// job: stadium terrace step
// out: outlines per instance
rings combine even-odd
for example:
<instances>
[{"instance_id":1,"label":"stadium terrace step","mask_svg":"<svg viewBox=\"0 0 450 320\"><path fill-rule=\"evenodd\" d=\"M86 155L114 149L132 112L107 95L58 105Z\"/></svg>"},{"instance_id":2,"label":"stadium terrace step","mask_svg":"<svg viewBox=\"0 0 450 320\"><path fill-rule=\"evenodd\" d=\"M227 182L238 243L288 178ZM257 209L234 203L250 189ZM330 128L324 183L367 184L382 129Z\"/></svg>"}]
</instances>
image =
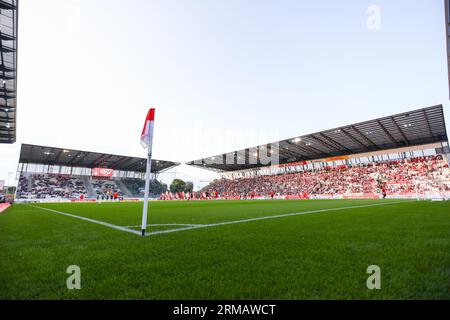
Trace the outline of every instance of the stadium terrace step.
<instances>
[{"instance_id":1,"label":"stadium terrace step","mask_svg":"<svg viewBox=\"0 0 450 320\"><path fill-rule=\"evenodd\" d=\"M96 194L92 185L90 182L88 177L86 176L82 177L81 178L82 182L83 181L85 188L87 192L88 198L95 198L96 196Z\"/></svg>"},{"instance_id":2,"label":"stadium terrace step","mask_svg":"<svg viewBox=\"0 0 450 320\"><path fill-rule=\"evenodd\" d=\"M30 178L26 180L26 183L28 190L32 190L34 184L34 180L35 180L33 176L32 175L29 177Z\"/></svg>"}]
</instances>

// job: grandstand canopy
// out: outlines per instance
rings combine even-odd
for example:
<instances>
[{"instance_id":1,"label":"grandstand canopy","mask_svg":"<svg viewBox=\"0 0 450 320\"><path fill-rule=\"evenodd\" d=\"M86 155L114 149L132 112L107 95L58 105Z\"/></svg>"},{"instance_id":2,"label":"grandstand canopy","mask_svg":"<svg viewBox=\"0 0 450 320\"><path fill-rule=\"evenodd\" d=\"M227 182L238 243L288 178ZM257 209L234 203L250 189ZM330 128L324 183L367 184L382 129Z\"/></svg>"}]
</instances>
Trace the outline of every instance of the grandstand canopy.
<instances>
[{"instance_id":1,"label":"grandstand canopy","mask_svg":"<svg viewBox=\"0 0 450 320\"><path fill-rule=\"evenodd\" d=\"M14 143L16 140L16 99L17 77L17 35L18 25L17 21L18 17L18 0L0 0L0 143Z\"/></svg>"},{"instance_id":2,"label":"grandstand canopy","mask_svg":"<svg viewBox=\"0 0 450 320\"><path fill-rule=\"evenodd\" d=\"M146 159L144 158L108 154L76 150L42 146L22 144L20 155L19 163L26 163L48 165L57 165L69 167L94 168L105 168L123 171L146 172ZM152 160L152 173L160 173L179 165L179 163L169 161L157 160Z\"/></svg>"},{"instance_id":3,"label":"grandstand canopy","mask_svg":"<svg viewBox=\"0 0 450 320\"><path fill-rule=\"evenodd\" d=\"M188 162L188 165L195 166L220 172L228 172L251 169L273 165L273 163L266 163L270 155L278 159L278 164L285 164L371 152L443 142L448 142L442 104L430 107L345 126L324 131L300 136L276 142L236 151ZM266 159L261 161L263 151Z\"/></svg>"}]
</instances>

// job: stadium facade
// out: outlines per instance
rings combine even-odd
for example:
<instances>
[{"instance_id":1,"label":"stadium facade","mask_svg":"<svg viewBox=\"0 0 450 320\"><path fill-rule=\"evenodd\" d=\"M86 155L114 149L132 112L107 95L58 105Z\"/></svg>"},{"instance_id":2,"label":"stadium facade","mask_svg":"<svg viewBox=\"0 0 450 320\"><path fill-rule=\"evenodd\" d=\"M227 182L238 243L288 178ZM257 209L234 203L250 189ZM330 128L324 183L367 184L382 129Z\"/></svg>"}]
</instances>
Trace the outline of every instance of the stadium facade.
<instances>
[{"instance_id":1,"label":"stadium facade","mask_svg":"<svg viewBox=\"0 0 450 320\"><path fill-rule=\"evenodd\" d=\"M16 136L17 98L17 50L18 28L18 0L0 0L0 82L0 143L5 143L10 144L16 142Z\"/></svg>"}]
</instances>

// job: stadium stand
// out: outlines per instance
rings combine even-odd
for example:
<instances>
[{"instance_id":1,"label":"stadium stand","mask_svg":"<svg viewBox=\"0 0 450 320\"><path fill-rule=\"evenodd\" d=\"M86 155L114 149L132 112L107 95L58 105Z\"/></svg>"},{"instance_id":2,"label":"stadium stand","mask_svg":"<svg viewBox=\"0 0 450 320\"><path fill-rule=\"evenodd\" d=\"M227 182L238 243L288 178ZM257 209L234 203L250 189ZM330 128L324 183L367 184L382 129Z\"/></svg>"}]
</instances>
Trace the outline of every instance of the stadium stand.
<instances>
[{"instance_id":1,"label":"stadium stand","mask_svg":"<svg viewBox=\"0 0 450 320\"><path fill-rule=\"evenodd\" d=\"M309 170L303 172L232 179L226 179L218 180L206 187L203 191L213 194L217 192L221 198L250 198L269 197L273 195L294 198L333 197L346 196L354 198L361 197L371 198L379 196L383 187L384 187L388 195L397 197L408 196L424 196L426 192L437 193L450 190L450 173L448 163L440 156L430 156L390 161L368 163L350 166L346 165Z\"/></svg>"},{"instance_id":2,"label":"stadium stand","mask_svg":"<svg viewBox=\"0 0 450 320\"><path fill-rule=\"evenodd\" d=\"M143 179L146 171L146 159L126 156L112 155L92 152L22 144L18 168L19 176L16 196L16 200L47 200L51 201L105 198L115 193L124 198L142 198L145 183ZM160 160L152 160L152 175L153 180L150 186L150 196L157 197L166 190L162 184L157 181L158 174L176 166L180 163Z\"/></svg>"},{"instance_id":3,"label":"stadium stand","mask_svg":"<svg viewBox=\"0 0 450 320\"><path fill-rule=\"evenodd\" d=\"M70 199L79 198L81 194L86 194L86 189L83 181L79 178L61 175L41 174L30 174L22 173L20 176L17 193L17 197L20 199L45 199L66 198Z\"/></svg>"},{"instance_id":4,"label":"stadium stand","mask_svg":"<svg viewBox=\"0 0 450 320\"><path fill-rule=\"evenodd\" d=\"M125 185L132 193L135 197L143 197L144 193L145 181L141 179L123 179L121 180ZM167 191L167 186L163 185L162 183L155 179L150 181L150 195L153 196L158 196Z\"/></svg>"},{"instance_id":5,"label":"stadium stand","mask_svg":"<svg viewBox=\"0 0 450 320\"><path fill-rule=\"evenodd\" d=\"M402 148L410 150L420 150L430 148L439 149L437 153L450 154L442 104L430 107L424 108L354 124L300 136L205 158L191 161L185 164L218 172L236 172L244 170L255 171L275 164L279 165L303 162L329 162L333 158L365 154L372 156L393 153Z\"/></svg>"},{"instance_id":6,"label":"stadium stand","mask_svg":"<svg viewBox=\"0 0 450 320\"><path fill-rule=\"evenodd\" d=\"M383 194L389 197L439 197L448 198L450 193L448 161L450 153L442 105L438 105L301 136L188 162L189 165L214 171L220 173L222 177L203 189L201 198L224 198L233 199L275 197L292 198L376 198Z\"/></svg>"},{"instance_id":7,"label":"stadium stand","mask_svg":"<svg viewBox=\"0 0 450 320\"><path fill-rule=\"evenodd\" d=\"M21 173L19 181L16 199L79 199L82 194L88 198L105 198L116 192L121 196L127 198L142 198L144 194L145 181L141 179L101 179L97 178L91 179L87 179L81 176L69 176L49 174L39 174ZM157 180L152 180L150 186L150 197L159 197L161 193L166 192L166 187Z\"/></svg>"},{"instance_id":8,"label":"stadium stand","mask_svg":"<svg viewBox=\"0 0 450 320\"><path fill-rule=\"evenodd\" d=\"M138 196L143 196L144 194L145 181L140 179L124 179L122 181L130 191L133 195Z\"/></svg>"},{"instance_id":9,"label":"stadium stand","mask_svg":"<svg viewBox=\"0 0 450 320\"><path fill-rule=\"evenodd\" d=\"M108 195L112 193L118 193L122 195L125 193L118 187L114 181L107 179L92 179L90 182L92 185L96 196L104 196Z\"/></svg>"}]
</instances>

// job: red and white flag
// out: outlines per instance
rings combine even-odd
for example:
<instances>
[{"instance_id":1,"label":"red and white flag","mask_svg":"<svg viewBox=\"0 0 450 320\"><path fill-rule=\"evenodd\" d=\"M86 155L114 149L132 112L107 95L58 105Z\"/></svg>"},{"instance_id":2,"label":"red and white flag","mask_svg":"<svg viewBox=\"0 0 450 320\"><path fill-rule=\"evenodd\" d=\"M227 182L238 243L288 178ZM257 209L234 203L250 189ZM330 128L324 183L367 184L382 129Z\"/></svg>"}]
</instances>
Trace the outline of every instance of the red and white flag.
<instances>
[{"instance_id":1,"label":"red and white flag","mask_svg":"<svg viewBox=\"0 0 450 320\"><path fill-rule=\"evenodd\" d=\"M154 121L155 113L155 109L151 108L148 112L144 125L141 136L141 145L145 148L149 147L150 148L151 148L151 144L150 146L148 145L152 143L153 137Z\"/></svg>"}]
</instances>

